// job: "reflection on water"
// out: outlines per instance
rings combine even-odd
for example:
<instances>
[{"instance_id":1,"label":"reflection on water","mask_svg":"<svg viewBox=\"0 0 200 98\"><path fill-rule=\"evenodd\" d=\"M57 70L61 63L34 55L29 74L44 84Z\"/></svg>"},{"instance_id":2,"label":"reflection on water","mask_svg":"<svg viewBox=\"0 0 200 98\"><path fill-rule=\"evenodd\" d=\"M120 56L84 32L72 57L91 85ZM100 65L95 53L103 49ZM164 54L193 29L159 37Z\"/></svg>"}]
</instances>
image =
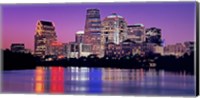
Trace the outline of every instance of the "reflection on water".
<instances>
[{"instance_id":1,"label":"reflection on water","mask_svg":"<svg viewBox=\"0 0 200 98\"><path fill-rule=\"evenodd\" d=\"M64 93L64 68L62 67L51 67L50 70L50 77L51 75L50 80L50 93Z\"/></svg>"},{"instance_id":2,"label":"reflection on water","mask_svg":"<svg viewBox=\"0 0 200 98\"><path fill-rule=\"evenodd\" d=\"M37 67L35 73L36 73L35 76L35 92L38 93L44 93L44 88L45 84L44 86L45 81L45 77L43 76L45 76L45 72L43 67Z\"/></svg>"},{"instance_id":3,"label":"reflection on water","mask_svg":"<svg viewBox=\"0 0 200 98\"><path fill-rule=\"evenodd\" d=\"M93 68L88 68L84 67L80 68L76 67L69 67L65 68L61 67L38 67L34 70L26 70L8 71L4 71L2 76L3 84L2 92L23 93L53 93L60 94L64 93L69 94L67 93L78 94L121 94L144 95L194 95L195 91L194 90L194 77L190 75L186 75L185 73L175 73L163 71L163 70L158 72L152 69L146 71L142 69L127 69Z\"/></svg>"},{"instance_id":4,"label":"reflection on water","mask_svg":"<svg viewBox=\"0 0 200 98\"><path fill-rule=\"evenodd\" d=\"M128 69L130 70L124 69L102 69L102 75L103 73L102 78L102 80L105 81L131 81L133 80L138 81L142 81L142 80L144 76L144 70L142 69Z\"/></svg>"}]
</instances>

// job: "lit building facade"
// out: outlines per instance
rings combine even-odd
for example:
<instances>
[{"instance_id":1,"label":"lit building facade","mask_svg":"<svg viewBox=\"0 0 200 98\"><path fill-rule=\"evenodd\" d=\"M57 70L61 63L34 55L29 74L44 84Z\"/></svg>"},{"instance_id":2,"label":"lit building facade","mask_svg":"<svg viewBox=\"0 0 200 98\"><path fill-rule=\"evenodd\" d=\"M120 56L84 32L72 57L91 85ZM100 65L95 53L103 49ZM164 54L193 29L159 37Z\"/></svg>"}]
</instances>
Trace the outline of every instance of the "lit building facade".
<instances>
[{"instance_id":1,"label":"lit building facade","mask_svg":"<svg viewBox=\"0 0 200 98\"><path fill-rule=\"evenodd\" d=\"M102 23L103 28L102 29L102 42L103 44L107 43L112 42L116 44L118 44L126 39L127 33L127 24L125 20L122 16L118 15L115 13L114 13L110 15L105 18Z\"/></svg>"},{"instance_id":2,"label":"lit building facade","mask_svg":"<svg viewBox=\"0 0 200 98\"><path fill-rule=\"evenodd\" d=\"M12 52L19 52L24 53L25 51L25 45L22 43L13 43L13 45L12 43L10 47Z\"/></svg>"},{"instance_id":3,"label":"lit building facade","mask_svg":"<svg viewBox=\"0 0 200 98\"><path fill-rule=\"evenodd\" d=\"M87 57L93 53L91 52L92 50L92 45L88 44L86 44L80 43L79 46L79 57Z\"/></svg>"},{"instance_id":4,"label":"lit building facade","mask_svg":"<svg viewBox=\"0 0 200 98\"><path fill-rule=\"evenodd\" d=\"M69 42L67 48L67 57L70 58L78 58L79 57L78 54L79 50L79 46L78 43L74 42Z\"/></svg>"},{"instance_id":5,"label":"lit building facade","mask_svg":"<svg viewBox=\"0 0 200 98\"><path fill-rule=\"evenodd\" d=\"M92 51L92 45L90 44L78 43L74 42L70 42L67 47L67 57L70 58L75 58L86 57L94 53L90 52Z\"/></svg>"},{"instance_id":6,"label":"lit building facade","mask_svg":"<svg viewBox=\"0 0 200 98\"><path fill-rule=\"evenodd\" d=\"M194 48L195 50L194 46L194 42L190 41L186 41L188 42L181 43L177 43L173 45L168 45L164 47L164 55L173 55L178 57L182 56L187 53L189 56L193 51L194 53Z\"/></svg>"},{"instance_id":7,"label":"lit building facade","mask_svg":"<svg viewBox=\"0 0 200 98\"><path fill-rule=\"evenodd\" d=\"M36 29L35 38L34 42L35 40L34 54L38 56L43 57L46 55L50 55L51 53L50 54L51 50L51 43L57 41L57 38L55 30L55 26L53 22L45 21L38 21L36 25Z\"/></svg>"},{"instance_id":8,"label":"lit building facade","mask_svg":"<svg viewBox=\"0 0 200 98\"><path fill-rule=\"evenodd\" d=\"M182 43L178 43L173 45L168 45L164 47L164 55L173 55L179 57L184 55L186 51L186 48L185 47Z\"/></svg>"},{"instance_id":9,"label":"lit building facade","mask_svg":"<svg viewBox=\"0 0 200 98\"><path fill-rule=\"evenodd\" d=\"M80 31L76 32L75 39L77 44L78 43L83 43L84 41L84 31Z\"/></svg>"},{"instance_id":10,"label":"lit building facade","mask_svg":"<svg viewBox=\"0 0 200 98\"><path fill-rule=\"evenodd\" d=\"M114 13L110 15L105 18L102 23L102 27L101 40L101 46L102 53L103 55L103 51L105 50L105 45L109 43L120 44L120 42L124 41L127 37L127 24L124 18L121 16L115 13Z\"/></svg>"},{"instance_id":11,"label":"lit building facade","mask_svg":"<svg viewBox=\"0 0 200 98\"><path fill-rule=\"evenodd\" d=\"M164 47L162 46L155 45L154 48L154 53L161 54L159 55L164 55Z\"/></svg>"},{"instance_id":12,"label":"lit building facade","mask_svg":"<svg viewBox=\"0 0 200 98\"><path fill-rule=\"evenodd\" d=\"M141 50L142 54L148 55L150 53L155 53L155 48L156 44L152 43L142 43L141 46Z\"/></svg>"},{"instance_id":13,"label":"lit building facade","mask_svg":"<svg viewBox=\"0 0 200 98\"><path fill-rule=\"evenodd\" d=\"M149 43L154 43L160 46L162 45L161 33L161 29L153 27L151 28L146 29L145 33L146 31L146 42Z\"/></svg>"},{"instance_id":14,"label":"lit building facade","mask_svg":"<svg viewBox=\"0 0 200 98\"><path fill-rule=\"evenodd\" d=\"M119 44L111 43L107 43L105 46L105 56L107 57L111 57L113 59L118 59L125 56L130 56L135 55L137 54L141 56L148 55L152 53L154 53L158 54L163 55L163 47L161 46L155 45L157 44L147 43L137 43L133 41L132 41L129 39L128 39L124 41Z\"/></svg>"},{"instance_id":15,"label":"lit building facade","mask_svg":"<svg viewBox=\"0 0 200 98\"><path fill-rule=\"evenodd\" d=\"M143 24L133 24L135 25L130 25L126 27L128 28L127 35L127 39L129 39L137 43L141 43L145 42L145 28Z\"/></svg>"},{"instance_id":16,"label":"lit building facade","mask_svg":"<svg viewBox=\"0 0 200 98\"><path fill-rule=\"evenodd\" d=\"M126 40L122 42L121 41L121 46L123 51L121 52L123 52L123 56L128 56L133 55L133 49L138 48L138 44L137 44L133 41L132 41L129 39Z\"/></svg>"},{"instance_id":17,"label":"lit building facade","mask_svg":"<svg viewBox=\"0 0 200 98\"><path fill-rule=\"evenodd\" d=\"M107 57L111 57L113 59L119 59L125 56L129 56L137 54L141 54L142 52L142 48L143 48L141 44L135 43L136 42L129 40L131 39L128 39L124 41L119 44L111 43L107 43L105 46L105 56Z\"/></svg>"},{"instance_id":18,"label":"lit building facade","mask_svg":"<svg viewBox=\"0 0 200 98\"><path fill-rule=\"evenodd\" d=\"M118 45L114 43L107 43L105 46L105 56L107 57L111 57L113 59L118 59L122 57L124 53L124 51L122 49L121 45Z\"/></svg>"},{"instance_id":19,"label":"lit building facade","mask_svg":"<svg viewBox=\"0 0 200 98\"><path fill-rule=\"evenodd\" d=\"M101 39L100 41L101 33L101 24L100 13L99 9L88 9L86 15L85 27L84 34L85 32L84 37L84 44L91 44L92 46L92 53L98 55L100 55L100 43Z\"/></svg>"},{"instance_id":20,"label":"lit building facade","mask_svg":"<svg viewBox=\"0 0 200 98\"><path fill-rule=\"evenodd\" d=\"M56 57L58 58L63 58L65 56L64 45L63 43L56 41L55 41L51 43L50 51L50 55L58 56Z\"/></svg>"}]
</instances>

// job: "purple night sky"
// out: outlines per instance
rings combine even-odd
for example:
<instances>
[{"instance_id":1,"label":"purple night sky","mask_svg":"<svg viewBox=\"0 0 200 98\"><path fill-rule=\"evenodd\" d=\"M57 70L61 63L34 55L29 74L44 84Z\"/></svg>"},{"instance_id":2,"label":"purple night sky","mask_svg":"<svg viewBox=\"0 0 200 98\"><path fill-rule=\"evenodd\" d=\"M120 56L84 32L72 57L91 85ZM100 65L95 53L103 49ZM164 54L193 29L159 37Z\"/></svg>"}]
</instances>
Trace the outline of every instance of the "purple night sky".
<instances>
[{"instance_id":1,"label":"purple night sky","mask_svg":"<svg viewBox=\"0 0 200 98\"><path fill-rule=\"evenodd\" d=\"M47 20L55 22L57 35L60 42L65 42L74 41L75 37L75 33L80 30L84 30L84 27L86 15L86 9L91 8L96 8L100 9L101 17L101 21L107 16L114 12L124 17L129 25L137 23L141 23L145 25L146 28L153 27L157 27L162 29L162 39L165 39L165 44L173 44L179 42L190 41L194 41L195 30L195 26L196 20L195 21L196 13L195 15L196 9L195 2L191 2L183 3L185 2L163 3L133 3L105 3L97 4L93 3L85 4L37 4L30 5L32 4L23 5L21 4L15 5L2 5L2 25L3 30L2 39L3 49L10 47L11 43L25 43L26 48L29 48L33 50L34 44L34 37L36 25L37 20Z\"/></svg>"}]
</instances>

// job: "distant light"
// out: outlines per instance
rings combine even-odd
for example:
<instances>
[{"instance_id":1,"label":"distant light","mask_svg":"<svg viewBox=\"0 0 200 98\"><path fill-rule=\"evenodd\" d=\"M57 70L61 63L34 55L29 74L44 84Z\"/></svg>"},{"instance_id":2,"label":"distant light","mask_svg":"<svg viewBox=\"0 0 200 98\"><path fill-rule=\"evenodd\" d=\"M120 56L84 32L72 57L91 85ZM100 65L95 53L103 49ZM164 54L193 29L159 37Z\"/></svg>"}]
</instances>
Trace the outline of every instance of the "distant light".
<instances>
[{"instance_id":1,"label":"distant light","mask_svg":"<svg viewBox=\"0 0 200 98\"><path fill-rule=\"evenodd\" d=\"M53 58L46 58L45 61L53 61Z\"/></svg>"},{"instance_id":2,"label":"distant light","mask_svg":"<svg viewBox=\"0 0 200 98\"><path fill-rule=\"evenodd\" d=\"M84 31L79 31L77 32L75 33L77 34L84 34Z\"/></svg>"},{"instance_id":3,"label":"distant light","mask_svg":"<svg viewBox=\"0 0 200 98\"><path fill-rule=\"evenodd\" d=\"M50 44L53 46L59 46L63 45L63 43L56 41L55 41Z\"/></svg>"},{"instance_id":4,"label":"distant light","mask_svg":"<svg viewBox=\"0 0 200 98\"><path fill-rule=\"evenodd\" d=\"M59 59L63 59L65 57L63 55L59 55L58 58Z\"/></svg>"},{"instance_id":5,"label":"distant light","mask_svg":"<svg viewBox=\"0 0 200 98\"><path fill-rule=\"evenodd\" d=\"M129 59L129 57L126 57L126 59Z\"/></svg>"}]
</instances>

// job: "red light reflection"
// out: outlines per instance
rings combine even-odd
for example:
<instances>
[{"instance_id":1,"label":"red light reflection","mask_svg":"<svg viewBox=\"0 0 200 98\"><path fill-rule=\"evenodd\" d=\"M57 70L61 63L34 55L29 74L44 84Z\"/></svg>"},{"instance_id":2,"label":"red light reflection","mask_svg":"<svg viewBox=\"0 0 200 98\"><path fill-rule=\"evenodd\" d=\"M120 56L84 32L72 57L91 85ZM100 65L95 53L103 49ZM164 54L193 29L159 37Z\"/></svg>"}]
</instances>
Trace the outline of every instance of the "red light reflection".
<instances>
[{"instance_id":1,"label":"red light reflection","mask_svg":"<svg viewBox=\"0 0 200 98\"><path fill-rule=\"evenodd\" d=\"M51 71L50 86L50 93L63 93L64 91L64 68L62 67L51 67Z\"/></svg>"}]
</instances>

